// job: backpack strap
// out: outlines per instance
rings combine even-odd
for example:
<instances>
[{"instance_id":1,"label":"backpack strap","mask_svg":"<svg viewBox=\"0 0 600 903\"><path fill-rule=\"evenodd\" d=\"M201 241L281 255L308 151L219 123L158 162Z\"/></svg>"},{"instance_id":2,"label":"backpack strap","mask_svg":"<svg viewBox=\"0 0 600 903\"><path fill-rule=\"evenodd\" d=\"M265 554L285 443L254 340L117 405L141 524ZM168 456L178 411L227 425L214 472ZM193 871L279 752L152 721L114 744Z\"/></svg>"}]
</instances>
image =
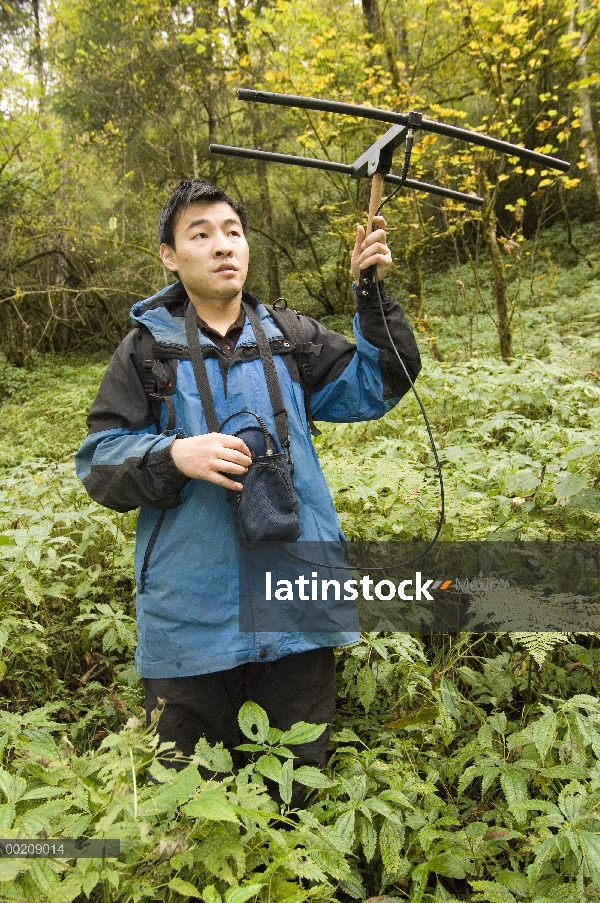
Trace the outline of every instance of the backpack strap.
<instances>
[{"instance_id":1,"label":"backpack strap","mask_svg":"<svg viewBox=\"0 0 600 903\"><path fill-rule=\"evenodd\" d=\"M305 410L311 434L318 437L322 432L316 427L310 411L310 394L309 387L312 375L308 355L320 356L323 345L305 341L305 337L299 313L286 307L278 307L265 304L265 307L286 339L290 340L294 347L294 353L298 367L301 385L304 397Z\"/></svg>"},{"instance_id":2,"label":"backpack strap","mask_svg":"<svg viewBox=\"0 0 600 903\"><path fill-rule=\"evenodd\" d=\"M156 351L154 339L150 331L144 326L140 326L139 331L141 342L142 379L144 388L150 400L158 432L160 432L160 405L162 401L166 404L168 415L166 427L166 431L172 431L175 427L175 411L172 397L163 390L172 388L173 382L171 377L166 370L162 362L156 356Z\"/></svg>"},{"instance_id":3,"label":"backpack strap","mask_svg":"<svg viewBox=\"0 0 600 903\"><path fill-rule=\"evenodd\" d=\"M281 446L291 464L291 458L288 422L288 415L282 396L281 389L270 346L260 320L253 307L243 299L242 304L254 332L264 371L269 395L273 411L276 429Z\"/></svg>"},{"instance_id":4,"label":"backpack strap","mask_svg":"<svg viewBox=\"0 0 600 903\"><path fill-rule=\"evenodd\" d=\"M208 378L198 334L197 315L193 305L190 301L187 306L185 314L185 325L187 341L195 379L206 422L210 432L220 432L220 427Z\"/></svg>"}]
</instances>

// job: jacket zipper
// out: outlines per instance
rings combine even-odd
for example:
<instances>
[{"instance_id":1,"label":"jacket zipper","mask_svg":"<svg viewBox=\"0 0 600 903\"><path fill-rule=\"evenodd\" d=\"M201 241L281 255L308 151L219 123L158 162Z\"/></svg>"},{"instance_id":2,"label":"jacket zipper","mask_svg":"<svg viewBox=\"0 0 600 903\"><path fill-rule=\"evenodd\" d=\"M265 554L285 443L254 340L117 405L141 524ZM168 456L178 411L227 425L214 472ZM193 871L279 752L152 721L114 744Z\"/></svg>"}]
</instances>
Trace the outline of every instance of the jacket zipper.
<instances>
[{"instance_id":1,"label":"jacket zipper","mask_svg":"<svg viewBox=\"0 0 600 903\"><path fill-rule=\"evenodd\" d=\"M145 588L145 582L151 556L166 515L166 510L163 510L156 524L150 539L144 558L140 575L140 583L139 592L144 594Z\"/></svg>"}]
</instances>

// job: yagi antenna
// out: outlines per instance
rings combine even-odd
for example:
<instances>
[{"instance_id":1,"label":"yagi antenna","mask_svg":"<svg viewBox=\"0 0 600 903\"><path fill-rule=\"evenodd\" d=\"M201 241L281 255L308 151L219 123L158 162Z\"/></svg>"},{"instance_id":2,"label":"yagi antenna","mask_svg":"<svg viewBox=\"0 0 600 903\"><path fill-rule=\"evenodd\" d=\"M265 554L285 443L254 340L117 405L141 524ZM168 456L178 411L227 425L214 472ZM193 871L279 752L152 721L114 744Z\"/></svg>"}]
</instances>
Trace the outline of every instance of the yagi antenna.
<instances>
[{"instance_id":1,"label":"yagi antenna","mask_svg":"<svg viewBox=\"0 0 600 903\"><path fill-rule=\"evenodd\" d=\"M373 217L380 208L382 191L384 181L404 187L460 201L480 208L484 203L484 198L407 178L414 136L417 129L461 140L563 172L569 170L569 163L558 158L520 147L486 135L423 118L419 112L400 113L354 104L240 88L236 95L242 100L347 115L389 123L391 127L350 165L328 160L215 144L210 144L209 150L213 153L344 173L355 179L370 177L372 181L369 209L368 232L372 228ZM375 569L388 570L404 566L420 559L434 546L444 521L444 499L442 474L434 441L424 409L400 355L395 347L386 319L376 275L376 265L362 271L358 291L365 299L370 296L372 281L376 288L381 313L389 340L403 368L424 416L437 467L440 484L441 505L436 534L424 552L406 562ZM390 174L394 150L405 144L404 163L401 175ZM318 565L293 553L283 544L282 549L299 560Z\"/></svg>"},{"instance_id":2,"label":"yagi antenna","mask_svg":"<svg viewBox=\"0 0 600 903\"><path fill-rule=\"evenodd\" d=\"M343 173L355 179L372 177L367 232L371 230L374 216L380 207L384 180L397 185L463 202L472 206L481 207L485 200L477 196L407 178L414 134L418 130L444 135L542 165L546 168L566 172L570 165L567 161L531 150L476 132L426 119L418 112L401 113L360 105L307 97L239 88L236 95L241 100L334 113L391 123L391 127L351 164L287 154L215 144L209 144L209 152ZM401 176L390 174L394 152L401 144L405 145L404 163ZM369 294L372 277L371 269L362 274L359 289L365 297Z\"/></svg>"},{"instance_id":3,"label":"yagi antenna","mask_svg":"<svg viewBox=\"0 0 600 903\"><path fill-rule=\"evenodd\" d=\"M307 97L239 88L236 95L241 100L334 113L391 123L392 127L350 165L327 160L210 143L209 149L211 153L248 158L343 173L356 179L370 176L372 180L368 228L371 229L372 217L380 205L383 181L462 202L479 208L485 201L478 196L407 178L408 165L414 132L418 130L426 131L465 141L469 143L542 165L546 168L566 172L570 165L567 161L519 146L479 133L424 118L417 112L401 113L360 105ZM399 176L390 173L394 149L403 144L407 144L403 174Z\"/></svg>"}]
</instances>

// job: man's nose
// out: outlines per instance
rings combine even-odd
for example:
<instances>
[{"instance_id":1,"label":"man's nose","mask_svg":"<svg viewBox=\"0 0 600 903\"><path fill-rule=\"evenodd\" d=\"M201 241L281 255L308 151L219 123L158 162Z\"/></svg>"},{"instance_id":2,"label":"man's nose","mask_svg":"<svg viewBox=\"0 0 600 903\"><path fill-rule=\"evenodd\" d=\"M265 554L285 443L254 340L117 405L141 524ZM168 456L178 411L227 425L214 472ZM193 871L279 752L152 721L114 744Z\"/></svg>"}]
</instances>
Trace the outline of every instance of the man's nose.
<instances>
[{"instance_id":1,"label":"man's nose","mask_svg":"<svg viewBox=\"0 0 600 903\"><path fill-rule=\"evenodd\" d=\"M233 253L233 249L227 238L223 238L217 242L214 248L214 253L216 257L227 256L231 255Z\"/></svg>"}]
</instances>

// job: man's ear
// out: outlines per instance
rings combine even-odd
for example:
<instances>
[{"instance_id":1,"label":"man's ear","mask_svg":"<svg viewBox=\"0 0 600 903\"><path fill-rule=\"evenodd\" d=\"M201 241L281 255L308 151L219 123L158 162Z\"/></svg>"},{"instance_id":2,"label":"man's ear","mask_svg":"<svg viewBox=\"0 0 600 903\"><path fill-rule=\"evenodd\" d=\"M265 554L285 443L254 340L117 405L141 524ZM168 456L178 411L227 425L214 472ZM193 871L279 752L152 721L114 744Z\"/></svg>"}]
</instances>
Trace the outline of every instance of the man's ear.
<instances>
[{"instance_id":1,"label":"man's ear","mask_svg":"<svg viewBox=\"0 0 600 903\"><path fill-rule=\"evenodd\" d=\"M163 265L172 272L177 272L177 265L175 259L175 250L165 243L161 243L159 251Z\"/></svg>"}]
</instances>

